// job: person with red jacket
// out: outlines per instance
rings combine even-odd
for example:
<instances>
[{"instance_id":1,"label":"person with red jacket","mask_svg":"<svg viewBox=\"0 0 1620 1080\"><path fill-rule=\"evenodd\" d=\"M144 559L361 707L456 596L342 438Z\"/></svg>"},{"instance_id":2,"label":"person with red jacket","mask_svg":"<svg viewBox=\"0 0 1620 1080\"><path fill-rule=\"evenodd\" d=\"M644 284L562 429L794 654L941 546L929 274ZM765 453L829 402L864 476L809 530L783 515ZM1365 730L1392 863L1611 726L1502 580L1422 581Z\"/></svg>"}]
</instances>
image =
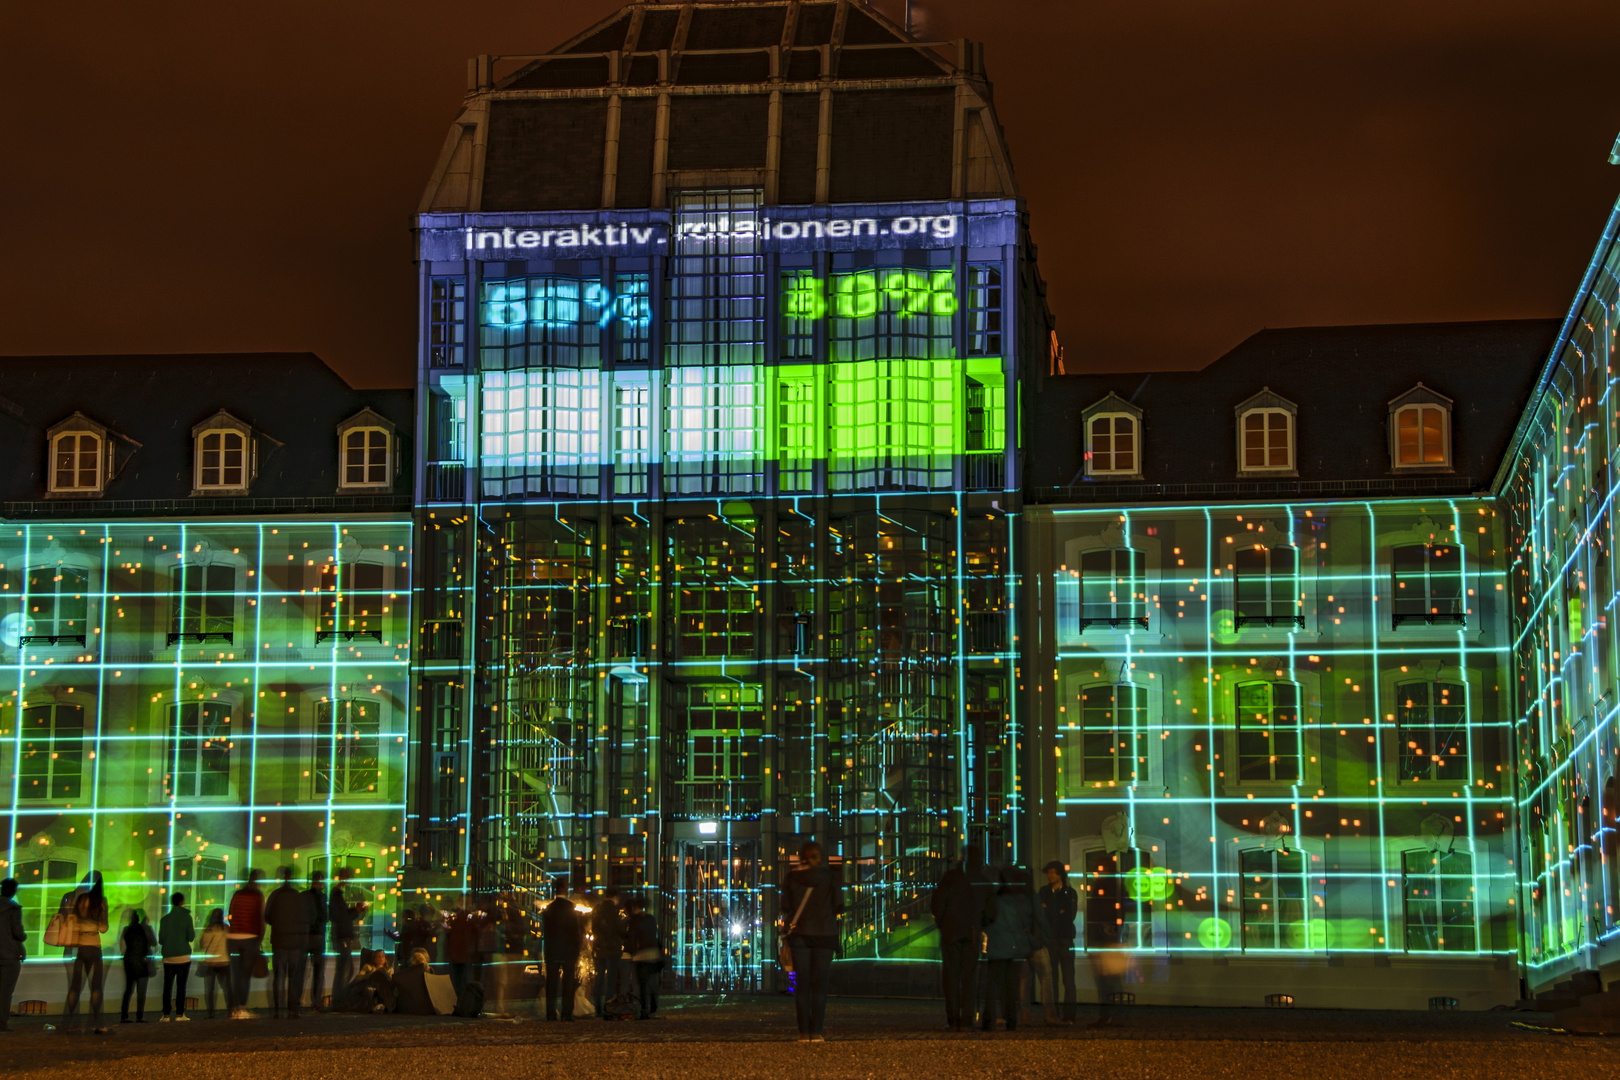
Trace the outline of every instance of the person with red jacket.
<instances>
[{"instance_id":1,"label":"person with red jacket","mask_svg":"<svg viewBox=\"0 0 1620 1080\"><path fill-rule=\"evenodd\" d=\"M227 939L231 957L233 994L235 1006L230 1014L233 1019L251 1019L251 1014L246 1007L251 978L260 959L265 927L264 917L265 899L259 883L263 875L261 870L250 870L247 882L233 894L229 906Z\"/></svg>"}]
</instances>

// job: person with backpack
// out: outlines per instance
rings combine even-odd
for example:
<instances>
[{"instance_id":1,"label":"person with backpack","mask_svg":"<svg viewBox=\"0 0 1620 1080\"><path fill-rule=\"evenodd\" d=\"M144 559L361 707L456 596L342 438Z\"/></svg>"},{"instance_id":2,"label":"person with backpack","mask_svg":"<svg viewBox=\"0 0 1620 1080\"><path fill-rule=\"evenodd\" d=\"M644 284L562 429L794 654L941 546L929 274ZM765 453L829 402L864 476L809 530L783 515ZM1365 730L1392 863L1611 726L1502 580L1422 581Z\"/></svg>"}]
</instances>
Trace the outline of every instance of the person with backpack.
<instances>
[{"instance_id":1,"label":"person with backpack","mask_svg":"<svg viewBox=\"0 0 1620 1080\"><path fill-rule=\"evenodd\" d=\"M281 885L273 891L265 903L264 921L270 928L272 955L272 984L271 988L272 1018L298 1018L303 988L304 963L307 956L310 915L304 894L297 890L292 881L291 867L280 870Z\"/></svg>"},{"instance_id":2,"label":"person with backpack","mask_svg":"<svg viewBox=\"0 0 1620 1080\"><path fill-rule=\"evenodd\" d=\"M67 1029L76 1016L82 988L89 983L89 1024L96 1034L107 1034L107 1028L102 1025L103 992L105 975L101 938L109 929L108 909L101 872L93 870L83 885L65 898L59 917L58 943L73 954L74 959L64 1010L63 1028Z\"/></svg>"},{"instance_id":3,"label":"person with backpack","mask_svg":"<svg viewBox=\"0 0 1620 1080\"><path fill-rule=\"evenodd\" d=\"M214 1020L216 991L222 988L227 1014L234 1016L234 994L229 963L229 944L223 909L215 908L210 911L207 922L199 940L199 950L202 956L202 974L205 993L206 1017Z\"/></svg>"},{"instance_id":4,"label":"person with backpack","mask_svg":"<svg viewBox=\"0 0 1620 1080\"><path fill-rule=\"evenodd\" d=\"M170 1022L173 1007L173 1019L177 1021L190 1020L185 1014L186 998L186 983L191 965L190 946L196 935L191 914L185 905L185 894L176 892L172 895L170 911L160 920L158 938L163 967L162 1002L163 1012L159 1022Z\"/></svg>"},{"instance_id":5,"label":"person with backpack","mask_svg":"<svg viewBox=\"0 0 1620 1080\"><path fill-rule=\"evenodd\" d=\"M155 973L151 958L152 949L157 945L156 937L141 908L132 908L129 913L128 921L120 936L125 984L122 998L120 1023L130 1023L129 1006L132 993L136 996L137 1005L135 1023L145 1023L144 1012L148 981Z\"/></svg>"},{"instance_id":6,"label":"person with backpack","mask_svg":"<svg viewBox=\"0 0 1620 1080\"><path fill-rule=\"evenodd\" d=\"M1044 916L1031 890L1027 871L1008 865L1000 873L1001 886L985 909L987 976L981 1027L985 1032L993 1030L998 1000L1005 1019L1006 1031L1017 1030L1019 1017L1022 968L1037 948L1043 947L1048 936Z\"/></svg>"},{"instance_id":7,"label":"person with backpack","mask_svg":"<svg viewBox=\"0 0 1620 1080\"><path fill-rule=\"evenodd\" d=\"M840 945L838 920L844 909L840 883L832 868L823 864L822 848L812 840L801 847L799 867L787 873L779 897L783 940L789 945L796 976L794 994L800 1042L824 1042L823 1029L833 955Z\"/></svg>"},{"instance_id":8,"label":"person with backpack","mask_svg":"<svg viewBox=\"0 0 1620 1080\"><path fill-rule=\"evenodd\" d=\"M26 938L20 905L14 900L19 884L14 878L9 877L0 882L0 1034L10 1030L6 1020L11 1014L11 1002L26 954L25 945Z\"/></svg>"},{"instance_id":9,"label":"person with backpack","mask_svg":"<svg viewBox=\"0 0 1620 1080\"><path fill-rule=\"evenodd\" d=\"M637 895L630 902L624 949L630 954L634 967L638 993L638 1020L649 1020L656 1016L658 1005L658 985L664 965L664 953L655 916L646 910L645 901Z\"/></svg>"},{"instance_id":10,"label":"person with backpack","mask_svg":"<svg viewBox=\"0 0 1620 1080\"><path fill-rule=\"evenodd\" d=\"M307 939L307 963L310 971L311 1007L320 1013L329 1011L325 1001L326 942L329 917L328 898L325 889L325 875L318 870L311 874L309 888L303 893L309 920Z\"/></svg>"},{"instance_id":11,"label":"person with backpack","mask_svg":"<svg viewBox=\"0 0 1620 1080\"><path fill-rule=\"evenodd\" d=\"M253 976L262 960L262 944L265 931L265 898L259 884L264 874L260 869L249 870L247 882L234 892L229 904L229 923L227 935L231 958L232 988L231 1019L252 1019L246 1006Z\"/></svg>"}]
</instances>

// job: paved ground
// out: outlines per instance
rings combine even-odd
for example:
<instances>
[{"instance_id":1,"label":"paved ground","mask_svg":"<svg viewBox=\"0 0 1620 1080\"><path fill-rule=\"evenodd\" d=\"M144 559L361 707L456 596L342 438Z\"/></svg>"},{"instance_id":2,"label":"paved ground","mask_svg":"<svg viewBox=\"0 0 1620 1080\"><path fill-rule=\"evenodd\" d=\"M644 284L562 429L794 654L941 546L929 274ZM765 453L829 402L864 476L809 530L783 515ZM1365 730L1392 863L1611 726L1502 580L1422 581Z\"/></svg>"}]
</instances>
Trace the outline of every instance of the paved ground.
<instances>
[{"instance_id":1,"label":"paved ground","mask_svg":"<svg viewBox=\"0 0 1620 1080\"><path fill-rule=\"evenodd\" d=\"M13 1034L0 1037L0 1076L127 1080L427 1080L438 1077L568 1077L702 1080L775 1075L923 1080L961 1077L1146 1078L1267 1080L1272 1077L1369 1080L1620 1076L1620 1039L1563 1035L1516 1025L1550 1026L1550 1016L1526 1013L1414 1013L1299 1010L1139 1008L1123 1010L1118 1028L1087 1029L1094 1010L1083 1008L1080 1026L958 1035L944 1030L940 1003L842 998L830 1002L827 1044L797 1045L789 1000L763 996L718 1003L705 999L668 999L662 1016L646 1023L583 1020L574 1023L330 1015L291 1021L196 1021L186 1024L117 1025L108 1036L64 1035L54 1017L12 1018Z\"/></svg>"}]
</instances>

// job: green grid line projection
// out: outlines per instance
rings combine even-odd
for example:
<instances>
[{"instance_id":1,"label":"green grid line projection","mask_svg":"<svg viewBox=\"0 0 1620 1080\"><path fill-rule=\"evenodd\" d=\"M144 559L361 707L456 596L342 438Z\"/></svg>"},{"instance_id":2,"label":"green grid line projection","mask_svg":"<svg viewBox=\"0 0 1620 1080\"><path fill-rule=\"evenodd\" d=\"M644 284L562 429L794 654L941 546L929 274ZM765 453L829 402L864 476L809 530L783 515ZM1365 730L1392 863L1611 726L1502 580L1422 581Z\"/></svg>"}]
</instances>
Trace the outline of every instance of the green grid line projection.
<instances>
[{"instance_id":1,"label":"green grid line projection","mask_svg":"<svg viewBox=\"0 0 1620 1080\"><path fill-rule=\"evenodd\" d=\"M1512 598L1511 642L1518 675L1513 746L1520 828L1520 896L1525 932L1523 957L1532 985L1548 984L1572 969L1594 968L1613 959L1620 930L1620 856L1615 843L1620 791L1614 765L1620 754L1620 673L1616 670L1614 477L1617 424L1614 388L1614 336L1619 326L1620 249L1606 239L1568 324L1549 386L1528 421L1501 498L1507 523L1506 563Z\"/></svg>"},{"instance_id":2,"label":"green grid line projection","mask_svg":"<svg viewBox=\"0 0 1620 1080\"><path fill-rule=\"evenodd\" d=\"M32 958L46 955L39 936L63 895L92 869L103 872L115 925L129 907L161 914L171 890L185 891L201 925L209 909L223 906L249 869L295 868L301 881L314 871L354 870L353 893L373 904L362 932L367 942L382 943L396 911L396 883L404 842L409 723L410 522L404 521L285 521L46 523L0 527L0 755L9 783L3 870L18 879Z\"/></svg>"},{"instance_id":3,"label":"green grid line projection","mask_svg":"<svg viewBox=\"0 0 1620 1080\"><path fill-rule=\"evenodd\" d=\"M1050 710L1051 808L1068 847L1056 853L1084 874L1085 949L1125 945L1153 953L1226 952L1315 956L1360 952L1458 956L1507 955L1518 948L1508 740L1512 696L1499 519L1484 501L1032 510L1030 526L1049 568L1039 583L1050 650L1032 663L1053 680L1037 690L1036 710ZM1454 564L1463 606L1442 620L1397 619L1394 600L1414 585L1413 548ZM1284 619L1238 618L1258 594L1286 609Z\"/></svg>"}]
</instances>

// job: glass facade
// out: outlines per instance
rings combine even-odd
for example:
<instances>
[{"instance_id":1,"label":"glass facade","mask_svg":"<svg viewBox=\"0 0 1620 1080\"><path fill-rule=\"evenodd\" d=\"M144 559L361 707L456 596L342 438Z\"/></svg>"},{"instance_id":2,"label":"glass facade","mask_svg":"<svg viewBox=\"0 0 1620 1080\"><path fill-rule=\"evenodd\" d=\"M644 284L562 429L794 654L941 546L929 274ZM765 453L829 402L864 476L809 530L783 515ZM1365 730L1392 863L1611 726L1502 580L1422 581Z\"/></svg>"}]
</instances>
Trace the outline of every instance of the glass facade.
<instances>
[{"instance_id":1,"label":"glass facade","mask_svg":"<svg viewBox=\"0 0 1620 1080\"><path fill-rule=\"evenodd\" d=\"M410 742L411 527L407 520L289 518L271 520L112 521L11 524L0 530L0 749L7 778L5 866L19 882L32 958L49 956L39 937L63 896L92 869L103 872L115 926L129 908L166 911L169 892L184 891L200 922L254 870L293 867L300 882L315 870L356 869L351 891L372 905L362 924L362 944L384 945L398 908L397 872L406 860L405 805Z\"/></svg>"}]
</instances>

